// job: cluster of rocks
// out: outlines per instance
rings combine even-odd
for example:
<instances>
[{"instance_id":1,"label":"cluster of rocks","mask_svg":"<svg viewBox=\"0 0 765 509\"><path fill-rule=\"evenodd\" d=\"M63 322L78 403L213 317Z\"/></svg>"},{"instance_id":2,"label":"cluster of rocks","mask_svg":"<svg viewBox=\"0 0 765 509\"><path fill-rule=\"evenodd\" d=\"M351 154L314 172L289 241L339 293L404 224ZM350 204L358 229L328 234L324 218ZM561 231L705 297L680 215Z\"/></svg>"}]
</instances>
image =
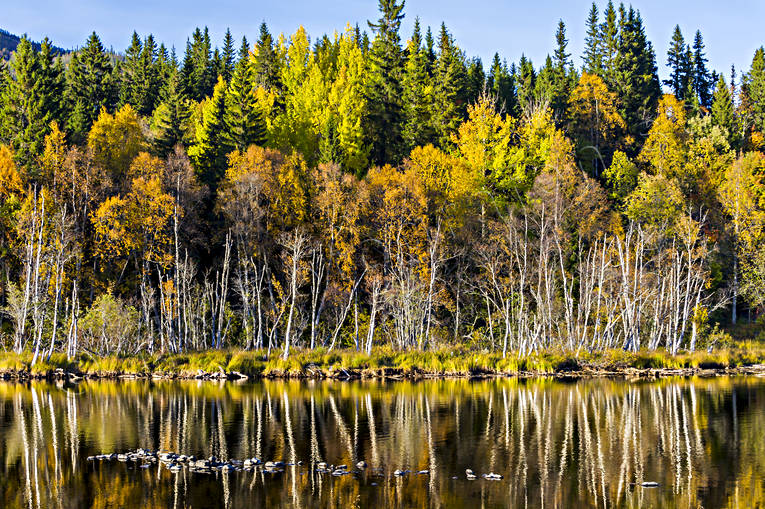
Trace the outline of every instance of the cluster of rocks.
<instances>
[{"instance_id":1,"label":"cluster of rocks","mask_svg":"<svg viewBox=\"0 0 765 509\"><path fill-rule=\"evenodd\" d=\"M199 473L253 471L257 469L265 473L273 474L283 472L286 466L302 466L303 462L291 463L285 463L281 461L269 461L263 462L257 458L249 458L242 460L233 459L222 461L213 456L205 459L198 459L192 455L188 456L171 452L162 452L139 448L137 450L120 453L103 454L87 457L88 461L112 461L129 462L138 464L139 468L147 468L158 463L162 465L172 472L179 472L187 468L190 472ZM368 467L366 461L359 461L355 466L355 470L350 470L346 464L336 465L320 462L316 464L315 471L322 474L329 474L333 476L342 476L363 471ZM430 475L429 469L416 471L396 469L392 474L396 477L403 477L410 474L417 475ZM480 476L488 480L501 480L504 476L494 473L488 473ZM470 469L466 469L466 476L468 480L475 480L478 476ZM377 475L382 475L382 469L375 469Z\"/></svg>"},{"instance_id":2,"label":"cluster of rocks","mask_svg":"<svg viewBox=\"0 0 765 509\"><path fill-rule=\"evenodd\" d=\"M266 473L276 473L282 471L286 465L292 465L279 461L269 461L264 463L257 458L248 458L244 460L235 459L222 461L214 456L199 459L192 455L184 455L171 452L162 452L143 449L121 453L103 454L87 457L89 461L116 461L138 463L140 468L147 468L155 464L159 463L172 472L179 472L185 468L192 472L199 473L246 471L250 471L260 468Z\"/></svg>"}]
</instances>

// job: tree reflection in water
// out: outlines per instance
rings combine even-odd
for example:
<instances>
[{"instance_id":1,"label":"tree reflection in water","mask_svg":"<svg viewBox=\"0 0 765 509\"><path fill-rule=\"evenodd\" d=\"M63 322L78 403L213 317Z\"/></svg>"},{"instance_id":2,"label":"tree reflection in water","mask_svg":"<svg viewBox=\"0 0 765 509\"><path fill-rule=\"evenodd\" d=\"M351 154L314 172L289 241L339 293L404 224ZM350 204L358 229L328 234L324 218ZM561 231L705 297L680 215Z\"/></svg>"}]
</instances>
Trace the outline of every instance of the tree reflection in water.
<instances>
[{"instance_id":1,"label":"tree reflection in water","mask_svg":"<svg viewBox=\"0 0 765 509\"><path fill-rule=\"evenodd\" d=\"M3 507L278 507L681 507L751 507L765 502L765 440L765 379L743 378L669 379L652 382L597 380L570 382L508 379L485 381L448 380L413 383L267 381L244 384L204 382L94 381L76 384L0 383L0 502ZM204 475L183 470L177 475L158 465L144 470L130 463L87 461L89 455L122 451L140 447L224 458L254 457L296 463L275 476L262 471ZM358 474L339 477L314 472L319 461L352 466L364 459L369 467ZM504 474L502 481L466 480L465 469ZM428 470L430 475L393 476L394 469ZM660 488L641 488L643 481L660 482Z\"/></svg>"}]
</instances>

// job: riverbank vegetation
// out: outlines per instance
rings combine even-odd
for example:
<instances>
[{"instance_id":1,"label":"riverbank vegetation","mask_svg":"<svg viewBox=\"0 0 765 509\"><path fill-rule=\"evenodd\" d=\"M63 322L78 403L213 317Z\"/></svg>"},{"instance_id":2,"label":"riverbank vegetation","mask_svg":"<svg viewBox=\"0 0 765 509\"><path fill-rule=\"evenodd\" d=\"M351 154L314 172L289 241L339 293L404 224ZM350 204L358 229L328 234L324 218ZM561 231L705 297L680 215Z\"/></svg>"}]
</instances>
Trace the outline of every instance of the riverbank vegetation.
<instances>
[{"instance_id":1,"label":"riverbank vegetation","mask_svg":"<svg viewBox=\"0 0 765 509\"><path fill-rule=\"evenodd\" d=\"M0 354L0 377L10 378L83 376L113 378L126 376L173 378L338 378L394 378L553 375L640 375L671 374L678 370L685 374L708 370L719 372L755 367L765 363L765 347L745 343L736 347L707 351L685 352L672 355L664 350L631 352L620 349L578 354L562 351L548 351L531 354L524 357L503 356L501 352L479 352L456 348L427 351L402 351L387 347L375 348L371 354L343 349L328 350L322 347L311 350L296 350L286 359L268 354L267 350L214 350L176 354L145 354L123 357L94 357L85 353L69 358L63 353L54 353L50 358L34 363L32 352Z\"/></svg>"},{"instance_id":2,"label":"riverbank vegetation","mask_svg":"<svg viewBox=\"0 0 765 509\"><path fill-rule=\"evenodd\" d=\"M46 40L38 49L23 38L0 78L0 328L5 364L43 370L56 365L80 371L230 371L303 373L312 362L322 368L417 369L454 372L547 370L622 353L628 362L669 365L745 362L722 331L747 316L750 340L764 333L757 318L765 301L765 51L757 49L749 71L728 77L707 69L701 32L688 45L677 28L667 58L671 75L663 95L654 51L637 10L608 3L602 17L593 4L582 67L568 54L565 24L558 25L553 55L536 68L527 58L509 66L497 55L488 69L465 54L443 24L436 35L418 24L404 46L399 31L404 3L380 0L381 17L364 31L356 27L311 41L304 29L274 39L264 24L254 45L243 39L239 53L229 32L221 49L213 49L207 30L195 30L181 60L150 36L135 36L123 55L107 54L94 32L84 46L63 60Z\"/></svg>"}]
</instances>

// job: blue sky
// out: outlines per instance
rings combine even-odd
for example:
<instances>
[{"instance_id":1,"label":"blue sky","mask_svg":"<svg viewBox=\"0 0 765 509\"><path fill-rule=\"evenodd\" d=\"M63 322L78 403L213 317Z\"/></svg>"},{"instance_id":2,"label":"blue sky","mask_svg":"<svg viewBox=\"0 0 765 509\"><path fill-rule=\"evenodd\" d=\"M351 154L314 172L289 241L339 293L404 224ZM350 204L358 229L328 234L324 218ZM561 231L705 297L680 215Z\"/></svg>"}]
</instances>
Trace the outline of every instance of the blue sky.
<instances>
[{"instance_id":1,"label":"blue sky","mask_svg":"<svg viewBox=\"0 0 765 509\"><path fill-rule=\"evenodd\" d=\"M237 40L246 35L251 42L256 38L259 24L265 19L273 34L293 32L302 23L313 38L342 29L348 21L366 27L366 20L377 18L377 0L284 0L278 1L244 0L48 0L22 1L7 0L2 8L0 27L17 34L26 33L36 41L47 35L58 45L66 48L80 45L94 28L107 46L121 51L128 46L133 29L142 35L153 33L158 40L175 46L181 55L188 36L196 26L208 26L217 45L229 26ZM415 16L419 16L423 25L431 25L435 32L443 20L468 55L478 55L486 65L496 50L510 62L517 61L524 52L538 67L553 49L555 29L560 18L566 23L570 51L579 66L590 0L407 0L402 31L403 40L409 37ZM674 25L678 23L688 41L699 28L704 36L711 68L724 72L727 77L732 63L740 70L748 68L755 49L765 43L765 31L761 28L765 15L765 0L636 0L632 5L641 11L649 38L655 46L661 76L666 77L666 52ZM606 2L597 2L601 13Z\"/></svg>"}]
</instances>

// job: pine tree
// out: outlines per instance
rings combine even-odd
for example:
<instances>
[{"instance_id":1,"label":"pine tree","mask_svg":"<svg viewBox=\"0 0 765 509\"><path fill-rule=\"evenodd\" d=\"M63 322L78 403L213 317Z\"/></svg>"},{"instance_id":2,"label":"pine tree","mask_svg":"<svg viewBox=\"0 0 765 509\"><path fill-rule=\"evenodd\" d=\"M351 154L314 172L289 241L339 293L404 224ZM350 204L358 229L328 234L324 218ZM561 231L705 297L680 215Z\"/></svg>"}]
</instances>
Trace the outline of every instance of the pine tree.
<instances>
[{"instance_id":1,"label":"pine tree","mask_svg":"<svg viewBox=\"0 0 765 509\"><path fill-rule=\"evenodd\" d=\"M221 65L218 73L223 76L224 80L229 84L234 71L235 61L235 54L234 41L230 29L227 28L224 38L223 48L221 55Z\"/></svg>"},{"instance_id":2,"label":"pine tree","mask_svg":"<svg viewBox=\"0 0 765 509\"><path fill-rule=\"evenodd\" d=\"M113 110L117 99L117 91L114 84L113 67L107 55L97 34L93 32L88 39L85 47L74 54L68 68L66 97L71 111L68 121L68 127L75 141L82 141L102 109Z\"/></svg>"},{"instance_id":3,"label":"pine tree","mask_svg":"<svg viewBox=\"0 0 765 509\"><path fill-rule=\"evenodd\" d=\"M586 33L584 54L582 57L584 63L583 68L584 72L601 76L603 72L603 59L601 37L601 27L599 23L599 13L596 5L593 1L586 23L587 29Z\"/></svg>"},{"instance_id":4,"label":"pine tree","mask_svg":"<svg viewBox=\"0 0 765 509\"><path fill-rule=\"evenodd\" d=\"M226 84L220 76L214 88L212 96L206 100L202 108L201 123L197 126L194 146L189 149L189 153L200 181L209 186L214 195L220 181L224 176L227 164L227 156L232 147L226 123Z\"/></svg>"},{"instance_id":5,"label":"pine tree","mask_svg":"<svg viewBox=\"0 0 765 509\"><path fill-rule=\"evenodd\" d=\"M689 50L686 46L680 27L676 24L667 55L667 65L670 69L670 78L662 82L669 87L672 92L679 100L684 100L691 76L689 72L692 63L689 60Z\"/></svg>"},{"instance_id":6,"label":"pine tree","mask_svg":"<svg viewBox=\"0 0 765 509\"><path fill-rule=\"evenodd\" d=\"M711 107L712 95L710 91L715 83L706 66L708 61L704 52L705 48L701 32L698 29L694 37L692 65L693 63L693 88L701 106L705 108Z\"/></svg>"},{"instance_id":7,"label":"pine tree","mask_svg":"<svg viewBox=\"0 0 765 509\"><path fill-rule=\"evenodd\" d=\"M265 141L266 129L262 114L255 101L255 90L256 86L252 63L249 59L243 58L238 61L233 73L226 97L226 122L234 148L244 152L252 144L263 145Z\"/></svg>"},{"instance_id":8,"label":"pine tree","mask_svg":"<svg viewBox=\"0 0 765 509\"><path fill-rule=\"evenodd\" d=\"M371 145L371 159L375 164L396 163L400 161L402 156L402 142L401 133L403 117L402 112L402 81L404 67L399 35L400 24L404 16L403 12L404 2L398 3L394 0L379 0L381 16L377 23L367 22L375 34L368 56L369 68L366 95L368 104L367 115L365 123L368 141Z\"/></svg>"},{"instance_id":9,"label":"pine tree","mask_svg":"<svg viewBox=\"0 0 765 509\"><path fill-rule=\"evenodd\" d=\"M451 136L465 119L466 115L466 99L467 73L463 54L456 45L446 26L442 22L439 40L439 55L435 69L434 112L433 116L436 136L443 148L450 143Z\"/></svg>"},{"instance_id":10,"label":"pine tree","mask_svg":"<svg viewBox=\"0 0 765 509\"><path fill-rule=\"evenodd\" d=\"M413 148L435 142L433 130L432 112L433 92L428 73L428 56L426 50L422 45L419 19L416 19L412 36L407 45L407 59L402 83L403 111L404 123L402 129L402 135L405 153L409 153Z\"/></svg>"}]
</instances>

